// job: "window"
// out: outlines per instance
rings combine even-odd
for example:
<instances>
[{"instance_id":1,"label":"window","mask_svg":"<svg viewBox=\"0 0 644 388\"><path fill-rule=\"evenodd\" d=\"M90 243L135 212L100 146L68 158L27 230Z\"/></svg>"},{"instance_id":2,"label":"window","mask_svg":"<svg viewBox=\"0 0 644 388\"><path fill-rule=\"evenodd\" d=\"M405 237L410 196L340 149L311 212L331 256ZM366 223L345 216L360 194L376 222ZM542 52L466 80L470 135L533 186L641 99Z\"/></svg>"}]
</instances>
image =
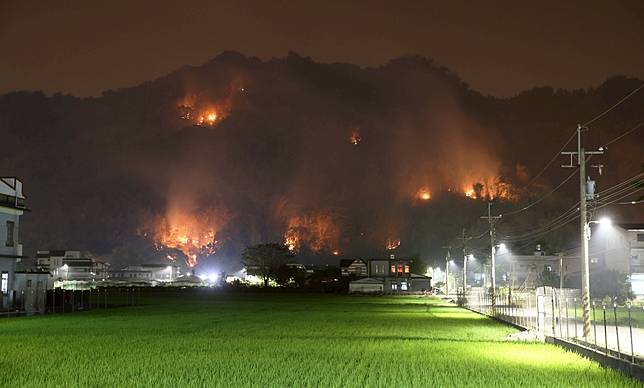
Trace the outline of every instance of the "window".
<instances>
[{"instance_id":1,"label":"window","mask_svg":"<svg viewBox=\"0 0 644 388\"><path fill-rule=\"evenodd\" d=\"M552 265L545 265L544 268L544 270L548 272L552 272Z\"/></svg>"},{"instance_id":2,"label":"window","mask_svg":"<svg viewBox=\"0 0 644 388\"><path fill-rule=\"evenodd\" d=\"M30 279L26 281L26 286L27 288L31 288L32 284L32 279L31 281Z\"/></svg>"},{"instance_id":3,"label":"window","mask_svg":"<svg viewBox=\"0 0 644 388\"><path fill-rule=\"evenodd\" d=\"M6 246L14 246L14 231L15 225L14 221L6 221L7 234L6 235Z\"/></svg>"},{"instance_id":4,"label":"window","mask_svg":"<svg viewBox=\"0 0 644 388\"><path fill-rule=\"evenodd\" d=\"M8 272L2 272L1 277L0 288L0 292L4 293L4 294L8 293L8 280L9 276Z\"/></svg>"},{"instance_id":5,"label":"window","mask_svg":"<svg viewBox=\"0 0 644 388\"><path fill-rule=\"evenodd\" d=\"M590 263L593 264L597 264L599 263L599 259L595 257L591 258L590 259Z\"/></svg>"},{"instance_id":6,"label":"window","mask_svg":"<svg viewBox=\"0 0 644 388\"><path fill-rule=\"evenodd\" d=\"M403 272L403 266L402 264L398 264L398 271L396 272L401 273Z\"/></svg>"},{"instance_id":7,"label":"window","mask_svg":"<svg viewBox=\"0 0 644 388\"><path fill-rule=\"evenodd\" d=\"M637 236L637 241L640 242L644 242L644 233L638 233Z\"/></svg>"},{"instance_id":8,"label":"window","mask_svg":"<svg viewBox=\"0 0 644 388\"><path fill-rule=\"evenodd\" d=\"M410 267L407 263L404 267L404 271L405 273L409 273L410 271Z\"/></svg>"},{"instance_id":9,"label":"window","mask_svg":"<svg viewBox=\"0 0 644 388\"><path fill-rule=\"evenodd\" d=\"M401 290L406 291L408 289L407 282L402 282L401 285Z\"/></svg>"},{"instance_id":10,"label":"window","mask_svg":"<svg viewBox=\"0 0 644 388\"><path fill-rule=\"evenodd\" d=\"M43 281L37 281L37 288L39 288L39 289L43 287Z\"/></svg>"},{"instance_id":11,"label":"window","mask_svg":"<svg viewBox=\"0 0 644 388\"><path fill-rule=\"evenodd\" d=\"M396 283L392 283L391 285L391 289L393 290L397 290L397 285Z\"/></svg>"},{"instance_id":12,"label":"window","mask_svg":"<svg viewBox=\"0 0 644 388\"><path fill-rule=\"evenodd\" d=\"M391 264L391 272L394 273L396 272L396 266L395 264Z\"/></svg>"}]
</instances>

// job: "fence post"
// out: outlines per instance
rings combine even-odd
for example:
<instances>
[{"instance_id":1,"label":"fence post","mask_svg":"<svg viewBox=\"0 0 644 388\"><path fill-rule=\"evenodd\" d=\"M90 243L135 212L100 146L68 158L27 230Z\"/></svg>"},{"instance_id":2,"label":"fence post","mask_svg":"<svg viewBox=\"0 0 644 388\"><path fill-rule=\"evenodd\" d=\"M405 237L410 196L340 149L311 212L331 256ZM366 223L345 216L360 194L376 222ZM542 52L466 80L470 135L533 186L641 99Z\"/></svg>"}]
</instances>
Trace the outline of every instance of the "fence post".
<instances>
[{"instance_id":1,"label":"fence post","mask_svg":"<svg viewBox=\"0 0 644 388\"><path fill-rule=\"evenodd\" d=\"M569 339L569 323L568 304L568 299L566 296L565 301L565 307L566 315L565 313L566 321L566 338Z\"/></svg>"},{"instance_id":2,"label":"fence post","mask_svg":"<svg viewBox=\"0 0 644 388\"><path fill-rule=\"evenodd\" d=\"M631 302L629 301L627 305L628 310L629 326L630 341L631 357L631 363L635 364L634 363L634 352L633 345L632 326L631 307Z\"/></svg>"},{"instance_id":3,"label":"fence post","mask_svg":"<svg viewBox=\"0 0 644 388\"><path fill-rule=\"evenodd\" d=\"M577 331L577 309L576 311L577 303L576 305L577 300L578 299L574 298L574 318L575 334L575 338L579 337L578 336Z\"/></svg>"},{"instance_id":4,"label":"fence post","mask_svg":"<svg viewBox=\"0 0 644 388\"><path fill-rule=\"evenodd\" d=\"M594 341L595 347L597 350L597 344L596 325L596 314L595 316L596 306L594 300L592 303L593 322L594 336Z\"/></svg>"},{"instance_id":5,"label":"fence post","mask_svg":"<svg viewBox=\"0 0 644 388\"><path fill-rule=\"evenodd\" d=\"M604 302L602 302L603 312L603 323L604 327L605 343L605 351L606 355L608 355L607 340L607 335L606 316L606 306Z\"/></svg>"},{"instance_id":6,"label":"fence post","mask_svg":"<svg viewBox=\"0 0 644 388\"><path fill-rule=\"evenodd\" d=\"M561 305L561 295L559 294L557 294L557 299L556 297L557 303L557 307L558 319L559 325L560 337L563 338L562 327Z\"/></svg>"},{"instance_id":7,"label":"fence post","mask_svg":"<svg viewBox=\"0 0 644 388\"><path fill-rule=\"evenodd\" d=\"M556 336L556 329L555 310L554 291L554 289L552 289L551 292L551 310L552 316L551 321L552 335L555 336Z\"/></svg>"},{"instance_id":8,"label":"fence post","mask_svg":"<svg viewBox=\"0 0 644 388\"><path fill-rule=\"evenodd\" d=\"M617 320L617 305L616 298L613 304L614 312L614 318L616 334L617 349L618 353L618 358L622 359L621 358L621 352L619 340L619 328Z\"/></svg>"}]
</instances>

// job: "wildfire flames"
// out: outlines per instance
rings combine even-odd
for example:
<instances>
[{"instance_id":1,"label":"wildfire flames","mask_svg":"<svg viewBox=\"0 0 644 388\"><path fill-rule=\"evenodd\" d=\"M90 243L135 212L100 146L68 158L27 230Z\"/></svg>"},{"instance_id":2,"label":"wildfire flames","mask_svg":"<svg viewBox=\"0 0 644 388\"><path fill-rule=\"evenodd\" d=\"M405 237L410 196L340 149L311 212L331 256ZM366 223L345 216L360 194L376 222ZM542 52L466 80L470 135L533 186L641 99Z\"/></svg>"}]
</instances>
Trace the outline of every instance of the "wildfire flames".
<instances>
[{"instance_id":1,"label":"wildfire flames","mask_svg":"<svg viewBox=\"0 0 644 388\"><path fill-rule=\"evenodd\" d=\"M515 200L518 198L518 194L514 188L509 183L501 181L501 179L497 177L497 178L482 179L478 181L473 181L476 183L470 183L463 185L463 192L466 197L474 199L494 199Z\"/></svg>"},{"instance_id":2,"label":"wildfire flames","mask_svg":"<svg viewBox=\"0 0 644 388\"><path fill-rule=\"evenodd\" d=\"M396 249L400 246L401 242L400 239L388 239L386 243L386 249L391 251Z\"/></svg>"},{"instance_id":3,"label":"wildfire flames","mask_svg":"<svg viewBox=\"0 0 644 388\"><path fill-rule=\"evenodd\" d=\"M424 188L419 189L416 194L416 199L423 201L427 201L431 199L431 193L428 188L422 187Z\"/></svg>"},{"instance_id":4,"label":"wildfire flames","mask_svg":"<svg viewBox=\"0 0 644 388\"><path fill-rule=\"evenodd\" d=\"M353 131L349 139L350 143L355 146L359 145L361 141L362 140L358 131L359 130L354 130L356 131Z\"/></svg>"},{"instance_id":5,"label":"wildfire flames","mask_svg":"<svg viewBox=\"0 0 644 388\"><path fill-rule=\"evenodd\" d=\"M196 214L189 214L180 210L170 211L166 216L157 218L151 227L153 239L158 250L178 250L183 253L185 262L189 268L195 267L198 263L199 258L205 257L215 254L219 246L219 242L216 238L217 228L222 226L228 217L219 215L214 211ZM178 261L177 253L166 253L167 260Z\"/></svg>"},{"instance_id":6,"label":"wildfire flames","mask_svg":"<svg viewBox=\"0 0 644 388\"><path fill-rule=\"evenodd\" d=\"M284 235L284 241L289 250L293 252L297 252L304 246L316 253L329 252L335 255L339 255L339 251L337 247L340 236L339 229L331 215L318 213L301 216L294 216L289 218L287 229Z\"/></svg>"},{"instance_id":7,"label":"wildfire flames","mask_svg":"<svg viewBox=\"0 0 644 388\"><path fill-rule=\"evenodd\" d=\"M195 94L189 94L178 101L177 108L179 111L179 117L184 120L191 122L196 125L203 126L214 126L229 115L232 110L234 98L240 94L245 93L245 89L241 84L241 79L235 79L229 86L226 97L215 99L215 102L211 102L213 99Z\"/></svg>"}]
</instances>

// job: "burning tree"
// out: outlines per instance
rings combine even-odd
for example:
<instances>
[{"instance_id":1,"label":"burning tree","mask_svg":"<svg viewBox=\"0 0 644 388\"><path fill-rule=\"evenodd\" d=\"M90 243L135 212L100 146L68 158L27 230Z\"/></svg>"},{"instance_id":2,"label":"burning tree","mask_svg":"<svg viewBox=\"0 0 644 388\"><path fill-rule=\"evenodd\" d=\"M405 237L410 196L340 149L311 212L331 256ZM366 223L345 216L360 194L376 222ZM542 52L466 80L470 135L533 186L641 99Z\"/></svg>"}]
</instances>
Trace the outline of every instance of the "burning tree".
<instances>
[{"instance_id":1,"label":"burning tree","mask_svg":"<svg viewBox=\"0 0 644 388\"><path fill-rule=\"evenodd\" d=\"M247 247L242 255L242 262L246 267L248 272L255 272L263 278L264 284L267 288L269 279L276 276L280 268L292 261L293 255L287 246L275 243L267 243L265 244L259 244Z\"/></svg>"}]
</instances>

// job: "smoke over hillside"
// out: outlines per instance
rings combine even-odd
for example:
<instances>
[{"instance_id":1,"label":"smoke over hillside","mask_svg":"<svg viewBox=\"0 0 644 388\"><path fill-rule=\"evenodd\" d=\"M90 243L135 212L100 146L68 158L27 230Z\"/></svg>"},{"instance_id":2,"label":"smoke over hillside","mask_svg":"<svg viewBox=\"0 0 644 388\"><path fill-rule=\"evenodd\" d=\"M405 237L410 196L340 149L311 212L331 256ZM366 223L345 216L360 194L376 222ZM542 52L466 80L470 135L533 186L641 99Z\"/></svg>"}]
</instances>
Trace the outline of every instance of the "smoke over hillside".
<instances>
[{"instance_id":1,"label":"smoke over hillside","mask_svg":"<svg viewBox=\"0 0 644 388\"><path fill-rule=\"evenodd\" d=\"M523 186L567 137L577 118L589 116L636 81L617 78L594 91L572 93L540 88L508 100L499 100L472 92L458 78L421 57L404 57L374 69L341 64L324 65L296 55L265 62L227 52L201 67L189 67L134 88L112 91L93 99L14 93L0 97L1 132L11 149L0 157L0 171L22 177L33 213L26 217L22 236L26 249L69 248L88 249L118 262L167 260L227 269L234 267L241 251L247 244L270 241L284 242L304 260L327 261L346 255L384 255L389 248L402 255L417 255L425 259L437 255L443 242L459 233L462 226L474 229L485 204L480 198L495 198L510 205L530 198ZM615 182L638 169L644 149L643 144L629 144L629 155L613 161ZM620 122L597 130L606 139L622 130L636 111L625 111ZM535 146L527 132L549 133L553 143Z\"/></svg>"}]
</instances>

